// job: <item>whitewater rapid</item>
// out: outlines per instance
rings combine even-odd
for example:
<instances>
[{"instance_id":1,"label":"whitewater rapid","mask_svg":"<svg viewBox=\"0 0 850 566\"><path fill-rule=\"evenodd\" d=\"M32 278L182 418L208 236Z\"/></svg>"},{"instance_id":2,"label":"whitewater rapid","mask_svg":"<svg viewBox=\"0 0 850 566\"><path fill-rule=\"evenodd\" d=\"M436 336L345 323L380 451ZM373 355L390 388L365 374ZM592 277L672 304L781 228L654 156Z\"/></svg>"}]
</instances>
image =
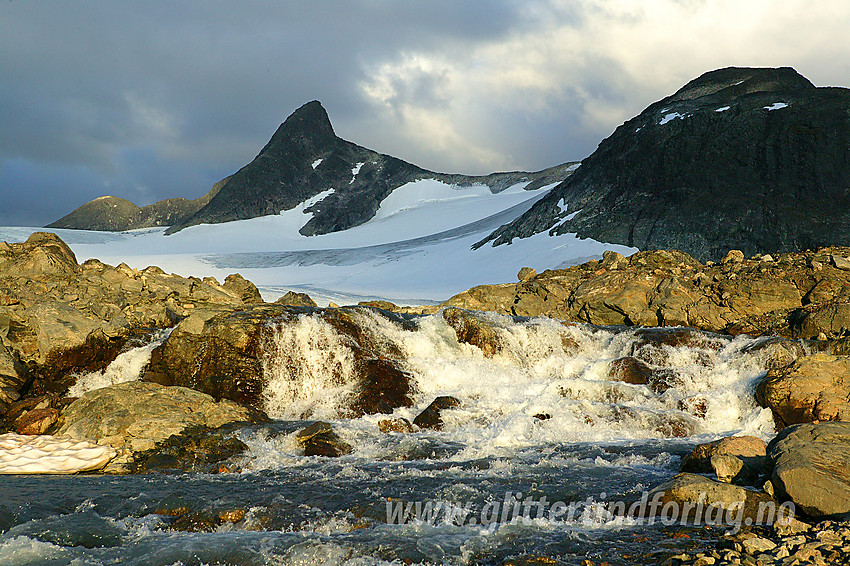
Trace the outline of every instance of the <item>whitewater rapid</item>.
<instances>
[{"instance_id":1,"label":"whitewater rapid","mask_svg":"<svg viewBox=\"0 0 850 566\"><path fill-rule=\"evenodd\" d=\"M356 392L359 370L349 341L315 311L286 324L269 322L264 343L264 405L274 422L234 433L248 446L233 474L155 474L130 476L6 477L0 502L0 556L10 564L339 564L502 564L507 558L530 554L556 557L565 564L580 564L585 558L617 564L670 545L670 530L600 513L606 501L633 501L677 472L681 458L697 443L732 434L751 434L768 439L775 433L770 413L754 402L753 389L765 372L765 355L751 352L755 339L694 333L680 346L646 339L645 331L632 328L601 328L543 318L519 319L491 314L472 315L491 331L493 348L462 342L444 314L412 318L403 324L371 308L349 309L350 318L381 354L393 357L411 378L412 406L396 408L393 413L346 418L346 404ZM518 500L575 503L573 514L492 523L458 522L447 509L469 509L473 519L499 504L505 509ZM296 433L319 418L328 422L353 452L337 458L305 456ZM442 411L443 429L382 433L377 423L390 417L413 420L437 395L454 395L462 405ZM663 387L623 383L610 376L611 362L627 356L641 360L663 379ZM130 369L150 355L150 344L143 344L102 373L81 379L87 388L119 379L138 378ZM182 516L236 516L205 533L177 529ZM392 511L418 504L441 510L428 520L394 521ZM697 528L687 531L689 544L706 534Z\"/></svg>"}]
</instances>

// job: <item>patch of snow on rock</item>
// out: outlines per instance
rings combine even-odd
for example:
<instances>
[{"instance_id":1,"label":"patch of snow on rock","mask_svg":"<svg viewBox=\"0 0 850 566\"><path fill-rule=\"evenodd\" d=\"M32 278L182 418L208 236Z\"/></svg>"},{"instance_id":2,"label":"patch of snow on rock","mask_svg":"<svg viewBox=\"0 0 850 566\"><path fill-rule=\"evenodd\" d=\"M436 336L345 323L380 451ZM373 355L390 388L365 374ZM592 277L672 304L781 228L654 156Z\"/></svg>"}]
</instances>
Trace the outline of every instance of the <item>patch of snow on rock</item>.
<instances>
[{"instance_id":1,"label":"patch of snow on rock","mask_svg":"<svg viewBox=\"0 0 850 566\"><path fill-rule=\"evenodd\" d=\"M316 160L311 164L311 166L314 170L323 160L324 159L320 158Z\"/></svg>"},{"instance_id":2,"label":"patch of snow on rock","mask_svg":"<svg viewBox=\"0 0 850 566\"><path fill-rule=\"evenodd\" d=\"M715 112L723 112L728 110L732 107L728 106L724 106L715 110Z\"/></svg>"},{"instance_id":3,"label":"patch of snow on rock","mask_svg":"<svg viewBox=\"0 0 850 566\"><path fill-rule=\"evenodd\" d=\"M776 102L763 108L767 110L770 111L781 109L784 108L788 106L788 104L783 102Z\"/></svg>"},{"instance_id":4,"label":"patch of snow on rock","mask_svg":"<svg viewBox=\"0 0 850 566\"><path fill-rule=\"evenodd\" d=\"M663 125L675 119L682 119L686 117L678 112L672 112L664 115L658 125Z\"/></svg>"}]
</instances>

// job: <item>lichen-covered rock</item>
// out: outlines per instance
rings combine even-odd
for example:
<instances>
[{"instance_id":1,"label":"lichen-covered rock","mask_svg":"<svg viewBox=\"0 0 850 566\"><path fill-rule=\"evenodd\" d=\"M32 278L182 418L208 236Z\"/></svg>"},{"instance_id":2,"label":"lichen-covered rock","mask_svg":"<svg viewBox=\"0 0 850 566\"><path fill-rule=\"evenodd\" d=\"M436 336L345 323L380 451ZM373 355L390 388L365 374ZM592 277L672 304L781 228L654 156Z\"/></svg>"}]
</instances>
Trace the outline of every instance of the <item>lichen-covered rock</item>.
<instances>
[{"instance_id":1,"label":"lichen-covered rock","mask_svg":"<svg viewBox=\"0 0 850 566\"><path fill-rule=\"evenodd\" d=\"M208 395L182 387L167 387L151 383L127 382L89 392L69 405L62 413L64 423L57 433L77 439L86 439L111 446L125 456L124 463L132 460L132 454L152 449L155 445L188 428L200 426L214 428L233 422L258 422L267 418L260 412L228 400L216 401Z\"/></svg>"},{"instance_id":2,"label":"lichen-covered rock","mask_svg":"<svg viewBox=\"0 0 850 566\"><path fill-rule=\"evenodd\" d=\"M778 498L791 500L800 510L813 517L850 513L850 422L828 422L824 423L806 423L787 427L768 444L768 454L773 464L773 472L770 480Z\"/></svg>"},{"instance_id":3,"label":"lichen-covered rock","mask_svg":"<svg viewBox=\"0 0 850 566\"><path fill-rule=\"evenodd\" d=\"M244 304L255 304L264 302L258 289L254 284L238 274L231 274L226 277L225 282L222 287L239 297Z\"/></svg>"},{"instance_id":4,"label":"lichen-covered rock","mask_svg":"<svg viewBox=\"0 0 850 566\"><path fill-rule=\"evenodd\" d=\"M725 524L731 525L734 520L763 520L768 514L759 511L759 507L775 503L768 493L752 491L739 486L712 480L701 475L689 473L681 473L649 492L649 502L657 497L662 504L656 509L663 514L663 505L673 502L678 513L677 519L681 519L683 515L703 524L710 522L712 512L710 508L722 509L725 513ZM701 510L705 515L697 518L696 513Z\"/></svg>"},{"instance_id":5,"label":"lichen-covered rock","mask_svg":"<svg viewBox=\"0 0 850 566\"><path fill-rule=\"evenodd\" d=\"M186 278L167 274L157 267L138 270L124 264L114 267L92 259L79 265L71 249L54 234L36 231L23 243L1 243L0 251L0 389L13 389L15 394L33 397L48 393L61 396L74 381L69 376L74 373L102 370L121 352L123 347L134 335L147 333L153 328L171 327L196 310L230 308L245 305L241 295L220 285L213 279ZM246 289L254 286L234 277ZM0 399L0 413L7 402ZM253 301L258 296L250 292Z\"/></svg>"},{"instance_id":6,"label":"lichen-covered rock","mask_svg":"<svg viewBox=\"0 0 850 566\"><path fill-rule=\"evenodd\" d=\"M850 248L831 247L812 252L778 254L770 262L761 257L723 264L703 263L686 254L673 250L653 250L638 252L629 257L606 262L592 261L565 269L547 270L528 280L512 283L474 287L447 300L441 306L519 316L545 316L600 325L685 326L717 333L783 336L787 338L814 338L822 333L828 338L839 338L850 323L850 272L829 264L829 257L850 255Z\"/></svg>"},{"instance_id":7,"label":"lichen-covered rock","mask_svg":"<svg viewBox=\"0 0 850 566\"><path fill-rule=\"evenodd\" d=\"M290 291L274 301L277 304L296 306L316 307L318 306L308 294ZM369 305L373 307L378 305Z\"/></svg>"},{"instance_id":8,"label":"lichen-covered rock","mask_svg":"<svg viewBox=\"0 0 850 566\"><path fill-rule=\"evenodd\" d=\"M850 357L820 353L800 358L787 367L770 370L764 379L757 385L756 396L760 404L771 409L778 423L782 426L815 421L850 421Z\"/></svg>"}]
</instances>

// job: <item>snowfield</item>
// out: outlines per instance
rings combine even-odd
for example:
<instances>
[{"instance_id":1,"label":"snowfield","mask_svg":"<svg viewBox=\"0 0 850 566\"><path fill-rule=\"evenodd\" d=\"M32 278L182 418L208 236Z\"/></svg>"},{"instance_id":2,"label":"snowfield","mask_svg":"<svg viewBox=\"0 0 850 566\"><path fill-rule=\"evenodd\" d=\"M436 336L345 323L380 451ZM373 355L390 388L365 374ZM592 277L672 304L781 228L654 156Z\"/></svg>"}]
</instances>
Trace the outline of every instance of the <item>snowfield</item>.
<instances>
[{"instance_id":1,"label":"snowfield","mask_svg":"<svg viewBox=\"0 0 850 566\"><path fill-rule=\"evenodd\" d=\"M362 300L385 299L400 304L426 304L439 302L475 285L515 281L519 268L526 266L541 270L565 267L598 257L609 248L629 256L637 249L578 238L573 234L553 236L543 233L494 248L490 243L473 252L470 246L525 212L555 185L532 191L523 190L524 182L494 195L487 186L457 187L433 180L420 180L396 189L382 203L375 217L365 224L337 233L306 237L297 232L313 216L304 210L332 193L328 190L291 210L276 215L212 225L196 225L166 237L162 227L117 233L58 229L53 231L69 244L80 262L93 257L115 266L123 262L137 269L153 265L183 276L214 276L221 282L230 273L238 272L259 286L265 300L272 301L290 290L306 292L319 304L352 304ZM40 227L0 227L0 241L23 241Z\"/></svg>"}]
</instances>

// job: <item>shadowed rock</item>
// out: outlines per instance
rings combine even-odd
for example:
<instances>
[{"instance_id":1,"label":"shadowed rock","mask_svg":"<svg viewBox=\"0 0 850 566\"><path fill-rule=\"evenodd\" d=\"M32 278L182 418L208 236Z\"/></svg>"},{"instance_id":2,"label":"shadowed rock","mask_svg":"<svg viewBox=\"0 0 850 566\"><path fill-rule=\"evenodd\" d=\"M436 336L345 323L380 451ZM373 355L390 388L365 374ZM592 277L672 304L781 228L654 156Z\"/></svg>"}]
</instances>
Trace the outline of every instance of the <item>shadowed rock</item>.
<instances>
[{"instance_id":1,"label":"shadowed rock","mask_svg":"<svg viewBox=\"0 0 850 566\"><path fill-rule=\"evenodd\" d=\"M546 231L558 234L577 233L579 237L649 249L676 248L704 260L718 260L731 249L740 250L737 260L757 254L809 249L830 245L850 245L850 194L850 163L847 140L850 136L850 90L843 88L817 88L791 68L727 68L706 73L619 126L565 182L561 183L523 215L485 239L498 245Z\"/></svg>"},{"instance_id":2,"label":"shadowed rock","mask_svg":"<svg viewBox=\"0 0 850 566\"><path fill-rule=\"evenodd\" d=\"M425 428L437 430L441 430L443 426L443 422L441 416L441 410L455 408L461 406L461 401L454 397L448 396L438 396L434 401L414 419L413 424L421 428Z\"/></svg>"}]
</instances>

